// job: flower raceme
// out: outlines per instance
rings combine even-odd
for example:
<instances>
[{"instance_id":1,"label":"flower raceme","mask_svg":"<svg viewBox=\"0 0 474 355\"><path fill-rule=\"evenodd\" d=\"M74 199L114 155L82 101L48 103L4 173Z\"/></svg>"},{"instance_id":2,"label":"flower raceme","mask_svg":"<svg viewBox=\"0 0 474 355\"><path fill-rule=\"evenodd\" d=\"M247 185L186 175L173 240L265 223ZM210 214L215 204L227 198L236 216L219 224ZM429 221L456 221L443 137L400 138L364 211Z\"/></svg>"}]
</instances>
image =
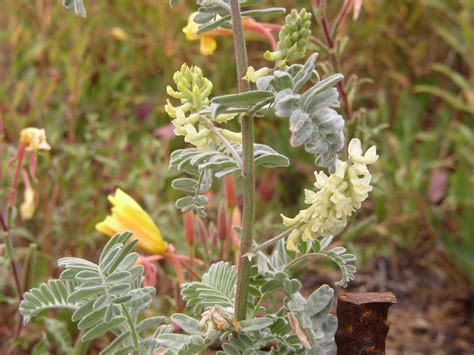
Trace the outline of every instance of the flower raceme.
<instances>
[{"instance_id":1,"label":"flower raceme","mask_svg":"<svg viewBox=\"0 0 474 355\"><path fill-rule=\"evenodd\" d=\"M363 154L360 139L352 139L348 146L349 159L346 163L337 159L335 172L328 176L323 172L315 173L316 181L314 185L319 191L305 190L305 203L311 206L301 211L293 218L289 218L282 215L284 225L296 228L290 233L286 246L288 250L296 250L296 245L301 239L307 241L335 234L341 229L346 226L348 217L356 210L360 208L363 201L367 199L368 193L372 190L370 173L367 166L376 162L378 158L375 145L371 147Z\"/></svg>"},{"instance_id":2,"label":"flower raceme","mask_svg":"<svg viewBox=\"0 0 474 355\"><path fill-rule=\"evenodd\" d=\"M165 110L172 119L172 123L175 127L174 132L176 136L183 136L185 141L201 149L208 148L210 144L218 143L218 134L226 139L229 143L241 143L241 133L235 132L215 126L215 124L219 124L224 123L235 118L236 114L224 114L218 115L215 119L209 114L202 113L202 110L209 108L210 102L209 97L212 91L213 85L203 74L202 70L196 66L190 67L183 63L180 70L175 73L173 78L176 85L176 89L170 86L167 87L167 92L169 96L180 101L180 105L175 106L168 100L165 106Z\"/></svg>"},{"instance_id":3,"label":"flower raceme","mask_svg":"<svg viewBox=\"0 0 474 355\"><path fill-rule=\"evenodd\" d=\"M114 195L109 195L108 198L112 205L112 214L108 216L101 222L96 225L97 230L109 236L112 236L117 233L127 231L133 232L134 236L139 240L138 246L145 251L154 255L161 255L165 254L168 248L168 244L164 240L160 231L147 212L131 197L120 189L117 189Z\"/></svg>"}]
</instances>

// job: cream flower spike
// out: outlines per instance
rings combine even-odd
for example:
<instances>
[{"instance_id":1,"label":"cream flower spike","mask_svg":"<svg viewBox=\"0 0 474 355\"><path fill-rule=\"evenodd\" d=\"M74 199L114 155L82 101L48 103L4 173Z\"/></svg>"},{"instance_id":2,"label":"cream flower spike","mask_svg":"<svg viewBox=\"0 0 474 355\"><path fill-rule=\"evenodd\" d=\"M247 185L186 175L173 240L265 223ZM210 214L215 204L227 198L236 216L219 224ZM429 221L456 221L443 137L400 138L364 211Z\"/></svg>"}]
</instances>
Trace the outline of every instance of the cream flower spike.
<instances>
[{"instance_id":1,"label":"cream flower spike","mask_svg":"<svg viewBox=\"0 0 474 355\"><path fill-rule=\"evenodd\" d=\"M360 139L352 139L348 147L349 155L349 162L344 162L340 160L336 160L336 171L328 176L322 171L315 173L316 180L314 184L316 191L310 190L305 190L305 203L310 206L302 210L292 219L282 215L283 223L288 227L297 226L288 237L286 248L290 250L296 250L298 242L302 240L311 240L336 234L346 226L349 218L362 204L368 197L369 192L372 191L371 176L366 164L373 164L378 159L375 146L370 148L363 154Z\"/></svg>"}]
</instances>

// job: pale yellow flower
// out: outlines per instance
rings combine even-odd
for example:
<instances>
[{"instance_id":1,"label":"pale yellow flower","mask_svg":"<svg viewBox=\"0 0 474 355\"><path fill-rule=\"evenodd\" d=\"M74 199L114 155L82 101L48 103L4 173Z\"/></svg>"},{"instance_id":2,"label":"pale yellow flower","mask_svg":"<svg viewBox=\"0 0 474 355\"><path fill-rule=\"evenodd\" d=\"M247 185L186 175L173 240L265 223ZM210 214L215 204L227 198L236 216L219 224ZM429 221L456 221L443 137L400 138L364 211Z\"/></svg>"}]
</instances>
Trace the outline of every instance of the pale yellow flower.
<instances>
[{"instance_id":1,"label":"pale yellow flower","mask_svg":"<svg viewBox=\"0 0 474 355\"><path fill-rule=\"evenodd\" d=\"M26 145L26 151L50 150L51 148L47 141L45 130L32 127L22 129L20 136L20 142Z\"/></svg>"},{"instance_id":2,"label":"pale yellow flower","mask_svg":"<svg viewBox=\"0 0 474 355\"><path fill-rule=\"evenodd\" d=\"M243 81L244 80L255 83L259 77L267 76L270 72L270 69L266 67L261 68L257 70L255 70L253 66L249 66L247 69L246 75L243 77Z\"/></svg>"},{"instance_id":3,"label":"pale yellow flower","mask_svg":"<svg viewBox=\"0 0 474 355\"><path fill-rule=\"evenodd\" d=\"M114 27L110 29L109 33L112 38L118 41L119 41L123 42L128 40L128 35L126 31L122 28L118 27Z\"/></svg>"},{"instance_id":4,"label":"pale yellow flower","mask_svg":"<svg viewBox=\"0 0 474 355\"><path fill-rule=\"evenodd\" d=\"M20 207L20 214L23 220L29 220L33 217L36 207L35 195L35 191L30 187L25 189L24 194L24 200Z\"/></svg>"},{"instance_id":5,"label":"pale yellow flower","mask_svg":"<svg viewBox=\"0 0 474 355\"><path fill-rule=\"evenodd\" d=\"M108 198L112 205L112 214L106 217L105 220L96 225L97 230L109 236L113 235L120 232L129 231L133 233L135 238L139 239L138 246L145 251L151 254L155 254L162 255L166 252L168 245L164 240L160 231L146 211L131 197L120 189L117 189L114 195L109 195Z\"/></svg>"},{"instance_id":6,"label":"pale yellow flower","mask_svg":"<svg viewBox=\"0 0 474 355\"><path fill-rule=\"evenodd\" d=\"M309 207L301 211L293 218L289 218L282 215L284 225L297 227L288 235L287 250L295 250L300 239L307 241L332 235L336 233L346 226L348 218L353 212L361 207L361 203L366 200L371 189L371 175L366 164L374 164L378 158L375 146L370 147L363 155L360 139L352 139L348 148L350 161L346 162L336 160L336 171L328 176L323 172L315 173L316 181L314 185L318 191L305 190L305 202Z\"/></svg>"},{"instance_id":7,"label":"pale yellow flower","mask_svg":"<svg viewBox=\"0 0 474 355\"><path fill-rule=\"evenodd\" d=\"M353 162L363 164L372 164L376 162L379 156L376 154L376 148L377 147L373 146L368 149L364 155L361 147L361 140L355 138L350 141L348 148L349 158Z\"/></svg>"}]
</instances>

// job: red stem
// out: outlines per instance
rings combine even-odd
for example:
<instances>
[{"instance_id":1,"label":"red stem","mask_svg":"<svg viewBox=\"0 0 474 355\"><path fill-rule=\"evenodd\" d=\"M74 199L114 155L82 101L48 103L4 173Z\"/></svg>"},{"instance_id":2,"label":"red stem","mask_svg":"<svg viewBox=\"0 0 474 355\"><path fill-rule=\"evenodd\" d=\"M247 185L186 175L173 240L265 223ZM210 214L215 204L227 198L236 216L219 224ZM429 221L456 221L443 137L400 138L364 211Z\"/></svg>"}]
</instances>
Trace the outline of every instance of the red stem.
<instances>
[{"instance_id":1,"label":"red stem","mask_svg":"<svg viewBox=\"0 0 474 355\"><path fill-rule=\"evenodd\" d=\"M337 29L345 19L351 7L352 5L353 7L353 0L345 0L343 5L337 17L334 25L331 32L333 34L335 33Z\"/></svg>"},{"instance_id":2,"label":"red stem","mask_svg":"<svg viewBox=\"0 0 474 355\"><path fill-rule=\"evenodd\" d=\"M336 69L340 72L340 65L337 58L333 52L334 46L334 41L331 35L329 28L329 23L327 19L326 14L324 14L321 19L321 25L329 50L333 63ZM344 105L343 106L344 112L348 121L352 119L352 114L350 109L347 95L344 84L343 82L338 82L337 87L342 99Z\"/></svg>"},{"instance_id":3,"label":"red stem","mask_svg":"<svg viewBox=\"0 0 474 355\"><path fill-rule=\"evenodd\" d=\"M17 158L17 164L13 178L10 194L9 193L8 207L9 209L13 208L15 200L19 179L22 164L26 149L26 144L22 142L19 147L18 150L16 158Z\"/></svg>"}]
</instances>

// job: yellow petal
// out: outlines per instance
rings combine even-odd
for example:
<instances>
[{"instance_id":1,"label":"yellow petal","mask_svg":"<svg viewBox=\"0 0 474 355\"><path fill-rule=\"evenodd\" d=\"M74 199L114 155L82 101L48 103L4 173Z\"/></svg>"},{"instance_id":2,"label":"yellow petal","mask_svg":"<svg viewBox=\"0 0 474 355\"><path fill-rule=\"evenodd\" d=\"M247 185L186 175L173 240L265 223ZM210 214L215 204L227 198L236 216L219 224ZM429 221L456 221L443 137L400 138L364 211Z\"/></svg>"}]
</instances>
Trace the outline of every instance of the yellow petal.
<instances>
[{"instance_id":1,"label":"yellow petal","mask_svg":"<svg viewBox=\"0 0 474 355\"><path fill-rule=\"evenodd\" d=\"M195 12L189 16L187 25L182 30L186 37L189 41L193 41L199 39L198 35L197 37L197 32L199 27L197 23L195 22L194 21L194 17L195 17L197 13Z\"/></svg>"},{"instance_id":2,"label":"yellow petal","mask_svg":"<svg viewBox=\"0 0 474 355\"><path fill-rule=\"evenodd\" d=\"M206 55L204 56L212 55L216 49L217 47L217 43L214 37L210 36L202 35L200 39L200 50L201 54Z\"/></svg>"},{"instance_id":3,"label":"yellow petal","mask_svg":"<svg viewBox=\"0 0 474 355\"><path fill-rule=\"evenodd\" d=\"M114 195L109 195L108 198L112 205L112 215L105 218L106 219L95 226L97 230L107 235L111 236L119 232L128 231L132 232L139 241L139 247L148 252L154 254L162 254L166 252L167 244L164 240L160 231L152 219L134 199L118 188Z\"/></svg>"},{"instance_id":4,"label":"yellow petal","mask_svg":"<svg viewBox=\"0 0 474 355\"><path fill-rule=\"evenodd\" d=\"M30 187L31 188L26 188L24 192L24 200L20 207L20 213L23 220L30 220L33 216L36 208L35 197L35 191Z\"/></svg>"}]
</instances>

